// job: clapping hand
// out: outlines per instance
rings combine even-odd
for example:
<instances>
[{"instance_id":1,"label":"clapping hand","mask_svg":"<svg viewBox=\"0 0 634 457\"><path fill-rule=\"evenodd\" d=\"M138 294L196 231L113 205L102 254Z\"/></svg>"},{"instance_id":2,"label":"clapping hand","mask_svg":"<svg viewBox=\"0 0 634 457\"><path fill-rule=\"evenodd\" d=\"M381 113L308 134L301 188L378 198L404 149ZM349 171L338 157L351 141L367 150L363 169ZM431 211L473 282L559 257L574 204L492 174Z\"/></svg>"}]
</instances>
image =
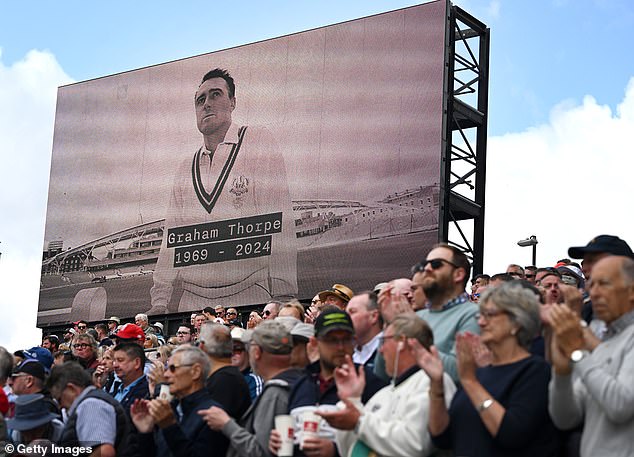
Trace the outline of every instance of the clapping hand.
<instances>
[{"instance_id":1,"label":"clapping hand","mask_svg":"<svg viewBox=\"0 0 634 457\"><path fill-rule=\"evenodd\" d=\"M475 375L477 367L476 359L473 348L474 335L468 332L456 335L457 370L459 377L462 383L466 381L471 381L476 379Z\"/></svg>"},{"instance_id":2,"label":"clapping hand","mask_svg":"<svg viewBox=\"0 0 634 457\"><path fill-rule=\"evenodd\" d=\"M414 310L413 309L409 299L393 286L388 284L379 294L378 301L381 314L384 320L389 323L399 314L410 313Z\"/></svg>"},{"instance_id":3,"label":"clapping hand","mask_svg":"<svg viewBox=\"0 0 634 457\"><path fill-rule=\"evenodd\" d=\"M437 382L442 382L444 370L440 356L436 347L432 345L428 351L416 338L409 338L407 342L413 353L420 368L424 370L431 380Z\"/></svg>"},{"instance_id":4,"label":"clapping hand","mask_svg":"<svg viewBox=\"0 0 634 457\"><path fill-rule=\"evenodd\" d=\"M148 409L149 400L140 399L136 399L130 409L130 415L133 423L140 433L149 433L153 430L155 423L153 418Z\"/></svg>"}]
</instances>

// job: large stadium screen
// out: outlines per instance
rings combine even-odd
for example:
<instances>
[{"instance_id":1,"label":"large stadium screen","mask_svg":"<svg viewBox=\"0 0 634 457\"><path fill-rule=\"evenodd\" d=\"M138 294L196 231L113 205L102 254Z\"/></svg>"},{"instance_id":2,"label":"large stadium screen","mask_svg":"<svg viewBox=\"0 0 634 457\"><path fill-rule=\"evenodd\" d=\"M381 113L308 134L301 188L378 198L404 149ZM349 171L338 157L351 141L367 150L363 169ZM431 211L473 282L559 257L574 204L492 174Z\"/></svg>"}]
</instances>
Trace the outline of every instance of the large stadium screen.
<instances>
[{"instance_id":1,"label":"large stadium screen","mask_svg":"<svg viewBox=\"0 0 634 457\"><path fill-rule=\"evenodd\" d=\"M371 289L377 283L405 275L437 239L446 15L446 2L442 0L335 25L61 87L58 92L37 325L51 325L78 319L98 320L113 315L125 318L144 311L156 314L201 310L204 306L261 304L278 295L304 299L339 282L357 291Z\"/></svg>"}]
</instances>

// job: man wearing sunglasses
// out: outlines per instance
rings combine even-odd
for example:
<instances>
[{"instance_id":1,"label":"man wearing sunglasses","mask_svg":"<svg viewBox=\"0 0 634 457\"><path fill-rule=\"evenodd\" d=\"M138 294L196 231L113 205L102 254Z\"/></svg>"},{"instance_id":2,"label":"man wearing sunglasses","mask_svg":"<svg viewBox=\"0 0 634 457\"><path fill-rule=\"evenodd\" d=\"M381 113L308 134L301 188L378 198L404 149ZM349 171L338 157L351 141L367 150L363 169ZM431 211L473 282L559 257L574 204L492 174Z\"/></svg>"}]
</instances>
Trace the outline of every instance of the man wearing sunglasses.
<instances>
[{"instance_id":1,"label":"man wearing sunglasses","mask_svg":"<svg viewBox=\"0 0 634 457\"><path fill-rule=\"evenodd\" d=\"M139 431L139 442L142 456L183 456L198 457L214 455L224 456L228 445L228 440L221 433L210 430L197 412L218 405L205 388L205 381L211 368L208 358L200 349L192 346L180 346L172 354L168 362L165 378L171 394L178 400L174 405L165 399L141 400L134 403L131 409L132 421Z\"/></svg>"},{"instance_id":2,"label":"man wearing sunglasses","mask_svg":"<svg viewBox=\"0 0 634 457\"><path fill-rule=\"evenodd\" d=\"M75 325L77 333L81 334L85 334L86 333L88 328L88 324L86 321L80 320L75 323Z\"/></svg>"},{"instance_id":3,"label":"man wearing sunglasses","mask_svg":"<svg viewBox=\"0 0 634 457\"><path fill-rule=\"evenodd\" d=\"M49 411L61 417L59 406L53 400L49 392L45 390L44 386L45 382L46 374L44 366L36 360L30 359L26 359L17 366L13 371L9 379L9 384L14 394L19 396L29 394L43 394L45 398L43 400L46 404Z\"/></svg>"},{"instance_id":4,"label":"man wearing sunglasses","mask_svg":"<svg viewBox=\"0 0 634 457\"><path fill-rule=\"evenodd\" d=\"M251 404L249 388L244 377L238 368L232 365L233 343L229 328L223 324L206 322L202 325L198 341L200 349L207 354L211 364L211 370L206 382L206 387L214 400L221 404L230 416L238 419L244 414Z\"/></svg>"},{"instance_id":5,"label":"man wearing sunglasses","mask_svg":"<svg viewBox=\"0 0 634 457\"><path fill-rule=\"evenodd\" d=\"M272 320L276 318L282 306L282 303L277 301L269 301L263 310L262 315L264 320Z\"/></svg>"},{"instance_id":6,"label":"man wearing sunglasses","mask_svg":"<svg viewBox=\"0 0 634 457\"><path fill-rule=\"evenodd\" d=\"M471 266L468 259L464 253L455 247L440 242L427 255L426 259L413 267L414 272L422 272L421 284L428 300L427 307L416 313L429 324L433 331L434 337L434 343L439 352L445 371L454 381L458 382L456 363L455 338L457 334L467 331L479 335L479 328L476 317L478 306L469 300L469 295L464 291L470 275Z\"/></svg>"}]
</instances>

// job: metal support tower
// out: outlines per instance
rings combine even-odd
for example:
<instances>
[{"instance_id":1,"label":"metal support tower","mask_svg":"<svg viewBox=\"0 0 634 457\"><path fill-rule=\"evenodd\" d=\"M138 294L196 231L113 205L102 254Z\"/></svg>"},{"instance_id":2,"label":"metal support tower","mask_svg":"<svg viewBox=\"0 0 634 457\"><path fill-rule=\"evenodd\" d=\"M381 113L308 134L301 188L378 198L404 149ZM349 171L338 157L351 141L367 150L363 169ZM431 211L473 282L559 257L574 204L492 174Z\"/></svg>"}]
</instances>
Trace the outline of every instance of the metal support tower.
<instances>
[{"instance_id":1,"label":"metal support tower","mask_svg":"<svg viewBox=\"0 0 634 457\"><path fill-rule=\"evenodd\" d=\"M446 44L443 131L443 146L441 167L439 241L446 242L462 250L473 261L473 274L481 273L483 264L484 240L486 162L488 103L489 59L490 31L487 26L457 6L452 6L448 0L447 10L448 18L445 40Z\"/></svg>"}]
</instances>

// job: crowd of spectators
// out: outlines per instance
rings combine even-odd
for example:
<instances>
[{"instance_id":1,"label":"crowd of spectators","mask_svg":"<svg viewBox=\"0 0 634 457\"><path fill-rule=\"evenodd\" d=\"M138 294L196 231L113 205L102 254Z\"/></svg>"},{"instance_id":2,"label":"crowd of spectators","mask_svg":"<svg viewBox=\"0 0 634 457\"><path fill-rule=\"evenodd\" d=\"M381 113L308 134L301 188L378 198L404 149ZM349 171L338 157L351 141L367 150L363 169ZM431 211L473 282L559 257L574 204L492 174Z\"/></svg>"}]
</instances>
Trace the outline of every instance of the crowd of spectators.
<instances>
[{"instance_id":1,"label":"crowd of spectators","mask_svg":"<svg viewBox=\"0 0 634 457\"><path fill-rule=\"evenodd\" d=\"M534 456L553 457L634 456L634 254L627 243L616 236L599 235L584 246L569 247L567 257L547 267L511 265L496 273L471 275L471 265L465 254L449 244L437 244L412 270L412 278L391 278L358 292L339 282L316 294L309 304L291 298L273 300L248 315L235 306L206 307L180 323L173 334L164 333L165 326L140 313L127 324L114 315L104 322L77 321L61 334L45 334L40 345L11 353L0 346L0 439L19 455L57 455L84 453L105 456L233 456L254 457L276 455L319 456Z\"/></svg>"}]
</instances>

